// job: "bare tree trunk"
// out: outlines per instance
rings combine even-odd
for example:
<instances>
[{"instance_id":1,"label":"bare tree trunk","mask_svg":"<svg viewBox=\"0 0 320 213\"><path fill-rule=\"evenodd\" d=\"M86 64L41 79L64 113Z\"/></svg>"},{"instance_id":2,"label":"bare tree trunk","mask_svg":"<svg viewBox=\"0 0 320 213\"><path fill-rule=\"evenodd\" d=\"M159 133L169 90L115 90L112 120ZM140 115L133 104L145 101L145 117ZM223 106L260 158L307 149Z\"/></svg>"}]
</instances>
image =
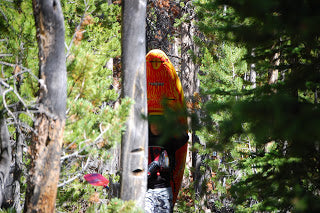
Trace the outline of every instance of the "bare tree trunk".
<instances>
[{"instance_id":1,"label":"bare tree trunk","mask_svg":"<svg viewBox=\"0 0 320 213\"><path fill-rule=\"evenodd\" d=\"M252 63L250 65L250 71L249 80L252 84L252 88L256 88L256 74L257 76L255 69L255 65L256 64ZM254 49L252 49L251 55L254 56L255 56Z\"/></svg>"},{"instance_id":2,"label":"bare tree trunk","mask_svg":"<svg viewBox=\"0 0 320 213\"><path fill-rule=\"evenodd\" d=\"M193 37L195 36L196 29L193 22L192 21L188 22L183 22L181 29L181 57L182 61L181 62L181 82L183 86L184 95L187 100L185 101L192 101L194 94L199 92L199 88L200 82L197 77L199 70L199 66L195 63L194 63L192 55L189 51L195 54L199 51L193 41ZM192 5L192 1L188 1L186 4L185 13L189 14L190 18L194 16L193 6Z\"/></svg>"},{"instance_id":3,"label":"bare tree trunk","mask_svg":"<svg viewBox=\"0 0 320 213\"><path fill-rule=\"evenodd\" d=\"M0 152L1 150L0 157L0 208L2 205L6 200L5 201L6 195L6 185L10 170L11 163L12 159L11 157L12 151L10 143L9 132L4 118L1 118L0 123Z\"/></svg>"},{"instance_id":4,"label":"bare tree trunk","mask_svg":"<svg viewBox=\"0 0 320 213\"><path fill-rule=\"evenodd\" d=\"M12 170L13 174L13 177L11 185L11 192L12 196L11 200L13 201L12 205L17 213L23 212L22 211L23 206L20 204L21 196L20 190L21 182L21 176L23 172L23 147L26 135L25 135L21 132L20 127L17 127L15 133L15 144L13 152L12 157L14 160L14 169ZM20 42L21 50L19 56L16 60L16 64L15 70L19 69L22 65L23 58L25 54L24 49L25 51L24 44L22 41ZM21 74L21 77L17 78L17 83L16 87L19 92L21 92L21 86L24 80L23 76ZM18 103L15 110L16 111L20 113L17 114L17 118L19 118L21 113L19 112L22 111L23 111L23 107L21 103Z\"/></svg>"},{"instance_id":5,"label":"bare tree trunk","mask_svg":"<svg viewBox=\"0 0 320 213\"><path fill-rule=\"evenodd\" d=\"M186 99L186 101L191 101L194 94L199 92L199 81L197 77L198 72L199 68L197 64L195 64L192 60L192 56L188 51L190 50L194 52L192 53L196 53L197 51L195 44L194 45L192 36L193 37L195 29L192 23L183 23L182 26L182 32L181 53L181 82L182 80L183 89Z\"/></svg>"},{"instance_id":6,"label":"bare tree trunk","mask_svg":"<svg viewBox=\"0 0 320 213\"><path fill-rule=\"evenodd\" d=\"M20 180L23 170L22 166L23 164L23 139L26 136L24 136L17 131L16 130L17 140L16 138L15 154L14 156L15 160L13 180L12 186L13 185L12 191L13 193L13 206L16 212L19 213L22 211L23 206L21 206L20 201L21 198L20 193Z\"/></svg>"},{"instance_id":7,"label":"bare tree trunk","mask_svg":"<svg viewBox=\"0 0 320 213\"><path fill-rule=\"evenodd\" d=\"M272 70L271 71L269 77L268 83L271 84L273 84L277 82L278 78L278 69L274 69ZM273 56L273 60L274 66L279 66L280 62L280 53L275 53L274 58Z\"/></svg>"},{"instance_id":8,"label":"bare tree trunk","mask_svg":"<svg viewBox=\"0 0 320 213\"><path fill-rule=\"evenodd\" d=\"M31 155L31 164L27 184L26 199L24 208L24 212L54 212L60 169L60 156L65 122L66 102L66 70L64 38L65 29L63 16L59 0L33 0L33 5L37 34L37 38L39 49L39 72L40 78L39 103L38 114L34 126L37 133L33 135L33 141L30 147Z\"/></svg>"},{"instance_id":9,"label":"bare tree trunk","mask_svg":"<svg viewBox=\"0 0 320 213\"><path fill-rule=\"evenodd\" d=\"M122 56L123 78L123 97L129 97L135 101L131 108L127 124L127 129L122 138L121 157L121 184L120 195L122 200L135 200L138 206L143 208L145 194L147 187L147 148L148 132L147 121L141 117L147 115L146 65L146 45L145 41L146 13L146 1L138 1L124 0L122 7Z\"/></svg>"},{"instance_id":10,"label":"bare tree trunk","mask_svg":"<svg viewBox=\"0 0 320 213\"><path fill-rule=\"evenodd\" d=\"M199 100L199 95L198 97L200 83L197 76L199 71L199 67L193 60L192 54L198 54L198 47L194 44L193 37L195 36L196 28L191 20L183 23L181 27L181 77L180 77L182 84L188 108L192 113L199 114L199 110L197 109ZM193 177L196 196L199 200L202 187L201 186L204 179L200 171L200 167L204 158L204 156L199 155L197 151L188 152L187 160L188 166L192 172ZM190 18L194 17L194 13L192 3L192 1L188 1L183 11L185 13L187 13ZM192 131L190 137L193 147L196 143L200 143L199 139L196 135L194 131ZM191 122L189 125L192 127Z\"/></svg>"}]
</instances>

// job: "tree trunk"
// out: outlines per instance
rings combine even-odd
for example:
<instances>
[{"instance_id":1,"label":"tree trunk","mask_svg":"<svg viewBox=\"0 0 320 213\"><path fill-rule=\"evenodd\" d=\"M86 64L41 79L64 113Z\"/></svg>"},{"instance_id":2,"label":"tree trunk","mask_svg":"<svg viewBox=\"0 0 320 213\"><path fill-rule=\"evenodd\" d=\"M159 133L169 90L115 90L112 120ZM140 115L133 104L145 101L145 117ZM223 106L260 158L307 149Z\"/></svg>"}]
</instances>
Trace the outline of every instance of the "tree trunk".
<instances>
[{"instance_id":1,"label":"tree trunk","mask_svg":"<svg viewBox=\"0 0 320 213\"><path fill-rule=\"evenodd\" d=\"M199 89L200 83L198 77L199 67L194 61L191 52L196 55L198 52L198 48L194 42L193 39L196 33L196 29L193 22L191 17L195 17L193 9L192 1L188 1L183 11L183 13L187 14L190 19L189 21L182 23L181 30L181 80L188 108L191 113L195 113L199 117L199 108L198 110L199 102ZM196 198L200 200L200 195L202 187L203 178L200 169L204 156L199 155L198 151L189 151L187 158L188 167L191 168L192 174L194 181L195 192L197 196ZM196 136L195 131L192 131L190 135L190 139L192 142L192 146L200 142L199 138ZM188 125L192 127L192 123Z\"/></svg>"},{"instance_id":2,"label":"tree trunk","mask_svg":"<svg viewBox=\"0 0 320 213\"><path fill-rule=\"evenodd\" d=\"M269 78L268 82L269 84L273 84L277 82L278 78L278 69L273 69L269 74ZM279 66L280 62L280 53L275 53L275 54L272 61L275 67Z\"/></svg>"},{"instance_id":3,"label":"tree trunk","mask_svg":"<svg viewBox=\"0 0 320 213\"><path fill-rule=\"evenodd\" d=\"M39 49L39 67L40 83L38 112L34 127L37 133L33 135L33 141L30 146L31 162L28 181L27 182L26 200L24 208L24 212L54 212L60 169L60 156L65 122L66 102L66 86L67 82L66 75L66 70L64 38L65 29L63 16L59 0L33 0L33 5L37 34L36 32Z\"/></svg>"},{"instance_id":4,"label":"tree trunk","mask_svg":"<svg viewBox=\"0 0 320 213\"><path fill-rule=\"evenodd\" d=\"M12 187L13 201L13 206L16 212L17 213L23 212L22 211L23 206L21 206L20 201L21 197L20 190L20 182L21 176L23 172L23 167L22 169L23 163L23 138L26 136L24 136L17 131L16 132L16 139L15 152L13 156L15 159L14 170Z\"/></svg>"},{"instance_id":5,"label":"tree trunk","mask_svg":"<svg viewBox=\"0 0 320 213\"><path fill-rule=\"evenodd\" d=\"M181 82L183 86L183 90L185 95L186 101L192 101L194 95L198 93L199 91L199 87L200 83L197 77L199 70L199 66L193 62L191 54L190 55L189 50L196 54L198 50L196 46L193 41L193 37L195 34L195 27L193 23L189 23L183 23L182 26L181 58L182 58L181 65Z\"/></svg>"},{"instance_id":6,"label":"tree trunk","mask_svg":"<svg viewBox=\"0 0 320 213\"><path fill-rule=\"evenodd\" d=\"M132 105L127 123L127 129L122 138L121 157L121 184L120 195L122 200L134 200L138 206L143 208L145 194L147 187L147 148L148 132L147 121L142 117L147 115L146 73L146 48L145 43L146 9L146 1L138 1L124 0L122 7L122 56L123 78L123 97L129 97L134 100L134 104Z\"/></svg>"},{"instance_id":7,"label":"tree trunk","mask_svg":"<svg viewBox=\"0 0 320 213\"><path fill-rule=\"evenodd\" d=\"M4 118L1 118L0 123L0 149L1 153L0 158L0 208L2 205L2 203L6 202L6 192L7 180L9 175L12 158L11 157L11 147L10 143L9 132Z\"/></svg>"},{"instance_id":8,"label":"tree trunk","mask_svg":"<svg viewBox=\"0 0 320 213\"><path fill-rule=\"evenodd\" d=\"M252 63L250 65L250 70L249 81L251 82L252 86L252 88L256 88L256 77L257 75L255 69L255 65L256 64ZM252 49L251 55L254 56L255 56L254 49Z\"/></svg>"}]
</instances>

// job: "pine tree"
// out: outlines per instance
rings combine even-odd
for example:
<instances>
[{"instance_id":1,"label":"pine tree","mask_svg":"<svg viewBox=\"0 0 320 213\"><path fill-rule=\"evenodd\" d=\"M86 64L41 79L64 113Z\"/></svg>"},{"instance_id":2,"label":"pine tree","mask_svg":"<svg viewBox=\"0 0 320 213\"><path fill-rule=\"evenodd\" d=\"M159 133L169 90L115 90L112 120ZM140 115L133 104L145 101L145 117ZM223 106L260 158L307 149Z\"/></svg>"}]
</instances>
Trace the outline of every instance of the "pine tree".
<instances>
[{"instance_id":1,"label":"pine tree","mask_svg":"<svg viewBox=\"0 0 320 213\"><path fill-rule=\"evenodd\" d=\"M12 152L9 178L6 179L4 192L6 201L2 203L2 207L7 208L14 208L17 212L21 212L22 200L21 194L25 189L24 185L25 179L21 176L27 173L24 161L24 156L23 147L27 147L31 139L31 134L33 131L32 124L34 117L33 113L36 97L38 78L36 77L38 68L37 59L37 52L35 36L34 18L32 15L32 6L31 2L18 2L3 1L0 6L1 11L0 22L1 30L0 47L1 57L0 61L1 67L1 91L0 108L3 120L4 119L9 131L10 144Z\"/></svg>"},{"instance_id":2,"label":"pine tree","mask_svg":"<svg viewBox=\"0 0 320 213\"><path fill-rule=\"evenodd\" d=\"M317 99L319 63L318 57L319 47L319 31L314 26L319 18L317 9L319 4L311 1L259 1L199 1L199 15L204 20L199 23L201 30L215 40L236 42L247 49L246 62L255 64L257 89L250 88L251 82L245 83L240 90L231 90L227 88L210 91L210 96L217 94L222 95L220 99L212 99L211 103L206 104L210 115L209 120L214 120L217 128L208 128L208 132L203 135L209 140L213 135L213 141L223 150L231 150L230 154L235 161L231 161L240 175L230 183L231 187L226 194L234 199L234 207L239 211L316 211L319 207L319 188L317 183L319 179L318 151L319 125L316 118L319 113L317 105ZM270 74L277 69L280 75L277 83L269 84ZM209 56L217 56L216 52L210 52ZM279 56L275 62L275 55ZM218 74L219 69L213 71ZM228 85L229 80L223 82ZM239 146L239 143L248 147ZM221 44L216 47L221 48Z\"/></svg>"},{"instance_id":3,"label":"pine tree","mask_svg":"<svg viewBox=\"0 0 320 213\"><path fill-rule=\"evenodd\" d=\"M113 178L114 183L120 180L115 171L109 172L106 164L116 157L111 155L109 149L120 142L122 132L125 128L125 122L131 102L129 99L120 99L119 91L115 90L111 69L106 66L110 59L119 57L121 53L120 42L120 6L116 4L108 4L104 1L61 1L65 19L68 86L67 117L61 161L61 173L58 191L57 207L58 211L65 211L69 208L81 208L85 210L85 206L92 205L93 209L98 209L99 205L94 207L92 197L96 193L93 187L85 185L81 177L85 173L98 172ZM29 165L27 149L31 141L31 136L34 131L32 127L35 109L35 104L38 88L38 65L34 18L32 14L32 3L27 1L5 1L0 4L1 8L1 38L0 42L1 54L1 111L4 119L6 119L12 146L12 173L7 184L6 199L14 202L2 203L4 208L13 208L20 213L24 200L25 184L28 174L26 166ZM98 189L102 201L110 198L103 189Z\"/></svg>"},{"instance_id":4,"label":"pine tree","mask_svg":"<svg viewBox=\"0 0 320 213\"><path fill-rule=\"evenodd\" d=\"M113 197L101 188L95 190L93 186L84 186L82 175L88 173L100 173L104 175L115 183L119 183L119 163L114 171L109 170L110 164L117 161L118 156L113 156L110 149L120 143L122 133L125 129L125 124L132 101L128 98L122 99L113 79L112 70L108 68L107 64L111 59L121 56L120 40L121 42L120 27L121 7L116 4L109 4L104 1L91 1L86 4L81 1L75 1L71 4L65 1L63 7L67 25L67 51L68 89L67 119L62 160L62 169L59 186L57 206L62 212L69 208L82 208L86 205L92 205L91 210L98 211L99 208L106 208L106 204L101 207L93 204L100 201L109 200Z\"/></svg>"}]
</instances>

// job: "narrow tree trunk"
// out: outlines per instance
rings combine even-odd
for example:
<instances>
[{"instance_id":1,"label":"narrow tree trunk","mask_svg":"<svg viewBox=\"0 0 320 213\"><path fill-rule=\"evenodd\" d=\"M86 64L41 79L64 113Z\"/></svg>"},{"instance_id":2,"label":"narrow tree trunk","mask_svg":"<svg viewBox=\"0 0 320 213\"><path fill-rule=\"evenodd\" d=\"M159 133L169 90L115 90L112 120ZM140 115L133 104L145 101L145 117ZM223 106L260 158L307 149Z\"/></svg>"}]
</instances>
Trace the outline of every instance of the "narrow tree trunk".
<instances>
[{"instance_id":1,"label":"narrow tree trunk","mask_svg":"<svg viewBox=\"0 0 320 213\"><path fill-rule=\"evenodd\" d=\"M277 82L278 78L278 69L274 69L272 70L271 71L269 77L268 83L271 84L273 84ZM277 66L275 67L279 66L280 62L280 53L275 53L274 57L273 58L273 62L274 66Z\"/></svg>"},{"instance_id":2,"label":"narrow tree trunk","mask_svg":"<svg viewBox=\"0 0 320 213\"><path fill-rule=\"evenodd\" d=\"M21 213L23 208L23 207L20 202L21 198L20 188L21 184L21 176L23 172L23 146L25 145L24 141L26 136L22 133L20 127L18 126L16 127L15 136L15 142L14 149L12 154L12 158L14 162L12 172L12 182L10 183L11 187L11 206L15 209L16 213ZM21 67L23 63L23 59L25 54L25 50L23 41L20 41L21 52L19 53L19 57L16 58L16 64L15 71L21 72L20 67ZM19 93L21 93L21 85L23 84L24 80L24 76L20 74L20 78L16 78L16 88ZM20 103L15 106L15 111L19 113L17 115L17 118L19 118L21 113L24 109L23 110L23 105Z\"/></svg>"},{"instance_id":3,"label":"narrow tree trunk","mask_svg":"<svg viewBox=\"0 0 320 213\"><path fill-rule=\"evenodd\" d=\"M7 183L7 181L9 174L12 159L11 156L11 147L10 143L9 132L4 118L1 118L0 123L0 208L5 201L6 190L5 190Z\"/></svg>"},{"instance_id":4,"label":"narrow tree trunk","mask_svg":"<svg viewBox=\"0 0 320 213\"><path fill-rule=\"evenodd\" d=\"M37 38L39 49L39 72L40 78L39 103L38 114L34 126L37 133L33 135L33 141L30 146L31 156L31 164L27 184L26 199L24 208L24 212L54 212L60 169L60 156L65 122L66 100L66 69L64 39L64 20L59 0L33 0L33 5L37 34Z\"/></svg>"},{"instance_id":5,"label":"narrow tree trunk","mask_svg":"<svg viewBox=\"0 0 320 213\"><path fill-rule=\"evenodd\" d=\"M197 55L198 49L194 42L193 38L196 32L196 28L191 20L183 23L181 27L181 76L181 80L188 108L191 112L197 114L199 117L199 109L197 108L199 104L199 99L198 95L200 82L197 76L199 71L199 66L194 62L190 51ZM188 166L192 172L192 175L194 179L194 185L195 189L196 197L199 201L202 187L201 187L203 179L200 169L204 156L199 155L198 151L188 152L187 160ZM188 1L184 9L183 13L188 14L189 18L194 16L192 1ZM200 142L194 131L190 134L190 138L192 142L192 146Z\"/></svg>"},{"instance_id":6,"label":"narrow tree trunk","mask_svg":"<svg viewBox=\"0 0 320 213\"><path fill-rule=\"evenodd\" d=\"M131 108L129 117L127 123L127 129L122 138L121 157L121 184L120 195L122 200L135 200L138 206L143 208L145 194L147 187L147 144L148 134L147 121L141 117L147 115L146 73L146 62L145 58L146 54L145 33L146 19L146 0L138 1L124 0L122 10L122 56L123 78L123 96L129 97L135 101Z\"/></svg>"},{"instance_id":7,"label":"narrow tree trunk","mask_svg":"<svg viewBox=\"0 0 320 213\"><path fill-rule=\"evenodd\" d=\"M13 206L16 212L18 213L22 212L23 205L22 207L20 203L21 198L20 193L20 180L23 170L22 172L23 158L23 152L22 148L23 144L23 138L24 136L17 131L16 132L16 139L15 152L13 156L15 159L13 179L12 187L13 201Z\"/></svg>"},{"instance_id":8,"label":"narrow tree trunk","mask_svg":"<svg viewBox=\"0 0 320 213\"><path fill-rule=\"evenodd\" d=\"M250 72L249 81L251 82L252 86L252 88L256 88L256 74L257 76L255 69L255 65L256 64L252 63L250 65ZM251 55L254 56L255 56L254 49L252 49Z\"/></svg>"},{"instance_id":9,"label":"narrow tree trunk","mask_svg":"<svg viewBox=\"0 0 320 213\"><path fill-rule=\"evenodd\" d=\"M199 88L200 82L197 76L199 71L199 66L195 63L194 63L192 55L189 51L190 51L194 54L197 54L199 48L194 44L193 38L196 32L196 27L192 21L188 22L184 22L182 25L181 30L181 80L186 101L192 101L194 95L199 93ZM190 16L193 16L193 10L192 6L191 1L188 1L187 5L191 5L186 8L184 13L186 13Z\"/></svg>"}]
</instances>

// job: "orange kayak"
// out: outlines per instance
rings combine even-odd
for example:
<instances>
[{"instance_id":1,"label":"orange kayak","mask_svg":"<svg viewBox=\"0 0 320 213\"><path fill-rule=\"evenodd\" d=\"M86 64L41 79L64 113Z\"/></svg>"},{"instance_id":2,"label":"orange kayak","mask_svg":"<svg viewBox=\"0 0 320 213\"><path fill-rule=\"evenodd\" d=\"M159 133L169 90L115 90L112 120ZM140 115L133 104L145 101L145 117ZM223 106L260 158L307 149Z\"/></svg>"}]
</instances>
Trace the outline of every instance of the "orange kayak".
<instances>
[{"instance_id":1,"label":"orange kayak","mask_svg":"<svg viewBox=\"0 0 320 213\"><path fill-rule=\"evenodd\" d=\"M146 56L147 80L147 88L148 110L148 115L162 115L164 112L164 106L162 106L162 100L165 98L168 102L168 106L177 109L184 107L184 95L180 80L172 64L166 54L162 51L158 49L154 49L149 52ZM183 177L186 159L188 143L187 143L176 151L175 158L175 166L173 174L173 178L171 178L171 185L173 192L173 203L175 203L180 189ZM186 118L182 120L186 120Z\"/></svg>"}]
</instances>

